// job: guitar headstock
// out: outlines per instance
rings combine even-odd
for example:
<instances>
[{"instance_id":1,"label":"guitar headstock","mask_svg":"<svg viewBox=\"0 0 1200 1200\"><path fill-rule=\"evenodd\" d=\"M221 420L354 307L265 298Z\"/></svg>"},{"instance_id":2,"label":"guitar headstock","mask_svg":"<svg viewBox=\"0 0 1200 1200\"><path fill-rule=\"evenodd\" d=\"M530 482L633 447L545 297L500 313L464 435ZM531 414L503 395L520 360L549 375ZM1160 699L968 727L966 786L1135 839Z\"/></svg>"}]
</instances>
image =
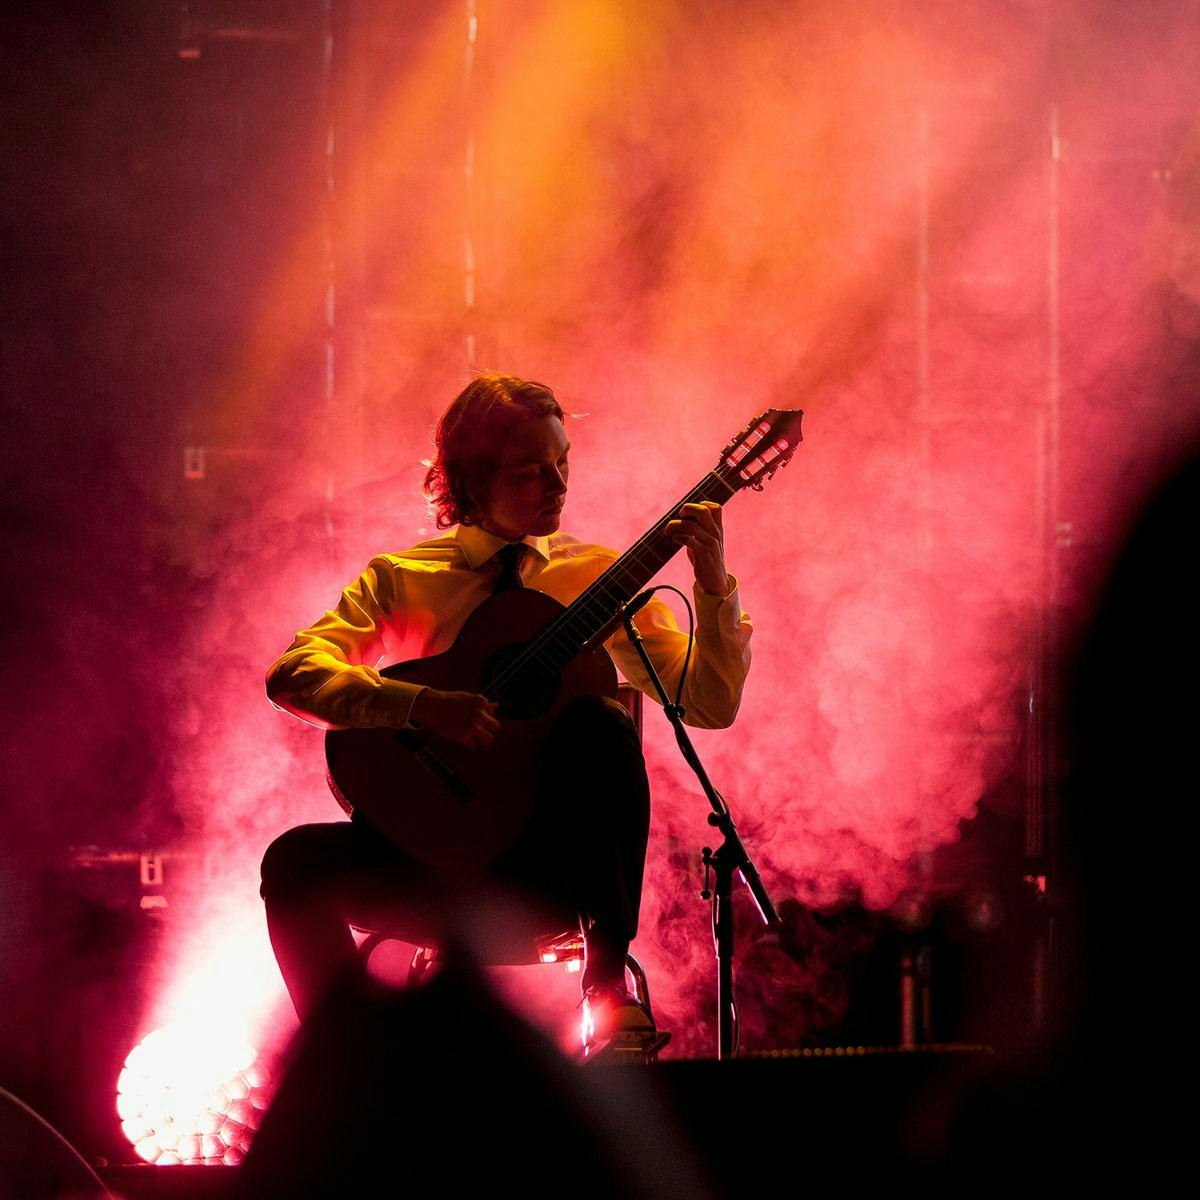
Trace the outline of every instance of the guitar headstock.
<instances>
[{"instance_id":1,"label":"guitar headstock","mask_svg":"<svg viewBox=\"0 0 1200 1200\"><path fill-rule=\"evenodd\" d=\"M759 491L779 468L787 464L803 439L801 431L802 410L787 410L771 409L761 414L739 432L723 449L715 472L734 492L748 486Z\"/></svg>"}]
</instances>

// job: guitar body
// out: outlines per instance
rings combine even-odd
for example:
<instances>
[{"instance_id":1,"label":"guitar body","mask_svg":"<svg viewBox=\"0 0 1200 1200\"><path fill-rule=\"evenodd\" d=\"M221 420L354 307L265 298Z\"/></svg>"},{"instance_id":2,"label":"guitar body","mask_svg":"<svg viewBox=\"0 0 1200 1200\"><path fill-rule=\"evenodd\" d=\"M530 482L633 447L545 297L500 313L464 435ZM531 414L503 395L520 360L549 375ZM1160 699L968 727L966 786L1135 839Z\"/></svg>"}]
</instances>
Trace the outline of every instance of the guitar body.
<instances>
[{"instance_id":1,"label":"guitar body","mask_svg":"<svg viewBox=\"0 0 1200 1200\"><path fill-rule=\"evenodd\" d=\"M455 870L480 869L496 859L515 842L528 823L536 797L541 748L561 708L580 695L617 696L617 674L611 659L603 648L579 652L562 668L552 669L542 660L532 667L515 668L513 663L565 609L557 600L533 589L515 589L490 596L472 612L451 648L441 654L384 668L382 676L450 691L466 691L498 695L501 727L491 747L469 749L423 730L351 729L332 731L325 736L329 784L344 808L359 810L403 851L433 867Z\"/></svg>"}]
</instances>

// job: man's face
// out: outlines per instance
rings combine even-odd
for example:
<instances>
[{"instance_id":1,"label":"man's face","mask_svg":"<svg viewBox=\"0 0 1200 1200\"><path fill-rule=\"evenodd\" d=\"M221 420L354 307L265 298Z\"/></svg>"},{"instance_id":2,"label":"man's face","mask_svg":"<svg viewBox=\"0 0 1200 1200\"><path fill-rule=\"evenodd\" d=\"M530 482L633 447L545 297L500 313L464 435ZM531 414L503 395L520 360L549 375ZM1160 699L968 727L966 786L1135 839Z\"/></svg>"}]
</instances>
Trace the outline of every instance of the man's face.
<instances>
[{"instance_id":1,"label":"man's face","mask_svg":"<svg viewBox=\"0 0 1200 1200\"><path fill-rule=\"evenodd\" d=\"M500 451L497 469L484 500L480 505L478 522L485 530L515 541L524 535L543 536L556 532L567 489L569 444L563 424L556 416L548 415L525 421L511 431Z\"/></svg>"}]
</instances>

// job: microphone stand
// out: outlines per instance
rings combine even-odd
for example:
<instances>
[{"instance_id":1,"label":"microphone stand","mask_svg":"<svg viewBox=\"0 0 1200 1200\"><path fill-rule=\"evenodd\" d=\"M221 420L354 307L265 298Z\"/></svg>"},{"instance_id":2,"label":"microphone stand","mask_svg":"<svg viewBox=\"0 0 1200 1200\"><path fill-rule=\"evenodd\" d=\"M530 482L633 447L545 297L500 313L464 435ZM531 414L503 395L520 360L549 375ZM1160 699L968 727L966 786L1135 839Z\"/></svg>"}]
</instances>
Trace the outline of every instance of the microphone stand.
<instances>
[{"instance_id":1,"label":"microphone stand","mask_svg":"<svg viewBox=\"0 0 1200 1200\"><path fill-rule=\"evenodd\" d=\"M683 710L671 702L631 619L650 597L647 592L621 607L621 616L628 638L638 654L658 694L664 711L671 723L682 755L697 777L713 809L706 820L724 836L716 851L706 846L701 850L707 884L700 897L713 900L712 924L717 965L718 1037L718 1060L732 1057L736 1050L735 1020L736 1008L733 985L734 933L731 902L735 874L740 874L753 898L764 923L768 925L778 924L780 918L740 837L724 797L713 786L682 723ZM707 886L710 869L715 877L715 886L711 891Z\"/></svg>"}]
</instances>

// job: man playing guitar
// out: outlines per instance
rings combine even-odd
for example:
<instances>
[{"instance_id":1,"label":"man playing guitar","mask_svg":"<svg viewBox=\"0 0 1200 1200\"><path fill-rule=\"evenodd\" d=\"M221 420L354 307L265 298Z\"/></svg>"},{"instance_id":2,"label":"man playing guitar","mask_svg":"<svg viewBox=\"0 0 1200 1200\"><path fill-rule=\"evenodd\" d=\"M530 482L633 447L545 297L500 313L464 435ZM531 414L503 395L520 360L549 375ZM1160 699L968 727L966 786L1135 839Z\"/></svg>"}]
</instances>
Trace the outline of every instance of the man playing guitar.
<instances>
[{"instance_id":1,"label":"man playing guitar","mask_svg":"<svg viewBox=\"0 0 1200 1200\"><path fill-rule=\"evenodd\" d=\"M531 794L532 814L519 835L490 862L463 867L405 851L356 808L350 821L298 826L273 841L262 862L262 890L273 949L297 1012L305 1019L335 976L359 961L349 927L384 928L418 944L436 944L448 934L491 941L524 938L581 925L587 949L581 985L598 1032L648 1027L650 1019L625 989L624 960L637 927L649 822L649 790L639 740L626 710L607 695L581 695L563 702L539 751L536 778L513 783ZM504 712L481 692L418 684L380 674L379 665L443 654L452 646L473 610L495 593L524 586L569 605L618 558L615 552L559 533L559 518L567 494L569 445L562 410L548 387L499 374L482 374L470 383L443 414L436 433L437 455L424 483L445 534L398 554L380 555L344 590L335 608L301 633L267 675L267 693L275 705L327 730L400 730L485 757L503 735ZM686 503L665 527L666 537L686 548L694 569L697 635L681 698L688 725L717 728L733 723L750 660L750 622L740 608L736 580L725 571L720 504ZM651 600L634 620L669 694L675 695L688 643L664 604ZM630 682L652 695L651 683L620 627L603 643Z\"/></svg>"}]
</instances>

